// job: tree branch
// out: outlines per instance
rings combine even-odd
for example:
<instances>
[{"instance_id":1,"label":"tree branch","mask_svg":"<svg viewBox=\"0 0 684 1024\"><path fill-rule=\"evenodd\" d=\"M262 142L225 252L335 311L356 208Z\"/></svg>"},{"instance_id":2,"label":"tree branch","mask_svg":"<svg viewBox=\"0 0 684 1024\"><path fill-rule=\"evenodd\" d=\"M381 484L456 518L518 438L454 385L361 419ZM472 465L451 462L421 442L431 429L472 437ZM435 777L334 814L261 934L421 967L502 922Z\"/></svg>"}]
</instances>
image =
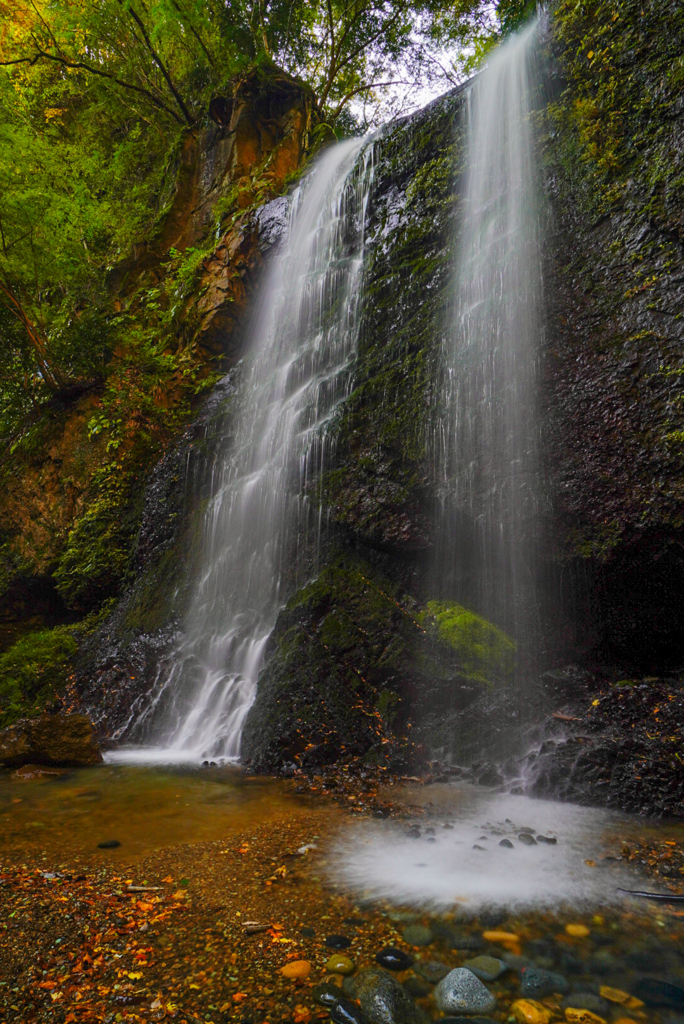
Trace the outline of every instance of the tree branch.
<instances>
[{"instance_id":1,"label":"tree branch","mask_svg":"<svg viewBox=\"0 0 684 1024\"><path fill-rule=\"evenodd\" d=\"M23 63L28 63L32 66L42 59L48 59L65 67L75 69L82 69L92 74L109 80L122 87L136 92L147 97L156 107L166 112L179 124L183 123L176 113L172 110L160 99L147 89L121 79L113 74L80 61L72 61L64 57L52 54L39 48L36 43L37 53L32 57L26 57L8 61L0 62L0 66L5 66Z\"/></svg>"},{"instance_id":2,"label":"tree branch","mask_svg":"<svg viewBox=\"0 0 684 1024\"><path fill-rule=\"evenodd\" d=\"M130 5L126 5L123 0L119 0L120 5L126 10L138 26L143 36L146 46L155 62L159 68L169 88L184 116L186 122L191 128L195 123L195 119L190 112L173 82L169 73L159 55L154 48L143 23L141 19L134 9Z\"/></svg>"}]
</instances>

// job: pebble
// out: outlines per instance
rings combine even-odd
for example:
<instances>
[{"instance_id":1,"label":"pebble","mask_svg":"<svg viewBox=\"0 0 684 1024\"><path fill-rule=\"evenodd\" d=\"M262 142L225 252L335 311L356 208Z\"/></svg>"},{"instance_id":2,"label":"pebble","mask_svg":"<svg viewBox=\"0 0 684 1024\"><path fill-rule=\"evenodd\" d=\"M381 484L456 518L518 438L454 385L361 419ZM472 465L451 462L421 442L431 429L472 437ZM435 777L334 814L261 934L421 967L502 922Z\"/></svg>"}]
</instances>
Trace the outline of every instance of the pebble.
<instances>
[{"instance_id":1,"label":"pebble","mask_svg":"<svg viewBox=\"0 0 684 1024\"><path fill-rule=\"evenodd\" d=\"M475 974L466 968L456 968L449 973L438 985L435 990L435 998L438 1008L446 1013L467 1014L488 1014L496 1008L496 999Z\"/></svg>"},{"instance_id":2,"label":"pebble","mask_svg":"<svg viewBox=\"0 0 684 1024\"><path fill-rule=\"evenodd\" d=\"M664 981L653 978L642 978L633 988L631 993L648 1006L655 1007L665 1007L676 1010L684 1010L684 989Z\"/></svg>"},{"instance_id":3,"label":"pebble","mask_svg":"<svg viewBox=\"0 0 684 1024\"><path fill-rule=\"evenodd\" d=\"M311 972L311 963L305 960L290 961L280 969L280 973L285 977L292 980L307 978Z\"/></svg>"},{"instance_id":4,"label":"pebble","mask_svg":"<svg viewBox=\"0 0 684 1024\"><path fill-rule=\"evenodd\" d=\"M315 929L308 927L304 927L300 929L300 935L305 938L314 938L316 934Z\"/></svg>"},{"instance_id":5,"label":"pebble","mask_svg":"<svg viewBox=\"0 0 684 1024\"><path fill-rule=\"evenodd\" d=\"M378 968L371 968L362 972L355 981L354 992L363 1012L372 1024L422 1024L422 1015L406 990L391 974Z\"/></svg>"},{"instance_id":6,"label":"pebble","mask_svg":"<svg viewBox=\"0 0 684 1024\"><path fill-rule=\"evenodd\" d=\"M434 940L434 934L430 928L419 924L411 924L404 929L403 936L404 941L409 945L417 947L422 947L431 944Z\"/></svg>"},{"instance_id":7,"label":"pebble","mask_svg":"<svg viewBox=\"0 0 684 1024\"><path fill-rule=\"evenodd\" d=\"M330 948L339 950L348 948L351 944L351 940L347 937L342 935L331 935L325 937L325 945Z\"/></svg>"},{"instance_id":8,"label":"pebble","mask_svg":"<svg viewBox=\"0 0 684 1024\"><path fill-rule=\"evenodd\" d=\"M537 843L542 843L550 845L557 845L557 838L554 837L550 837L542 835L537 835L536 838Z\"/></svg>"},{"instance_id":9,"label":"pebble","mask_svg":"<svg viewBox=\"0 0 684 1024\"><path fill-rule=\"evenodd\" d=\"M440 981L452 970L450 966L440 961L431 960L429 961L420 961L415 965L414 970L424 979L434 985Z\"/></svg>"},{"instance_id":10,"label":"pebble","mask_svg":"<svg viewBox=\"0 0 684 1024\"><path fill-rule=\"evenodd\" d=\"M510 1010L518 1024L548 1024L552 1016L552 1011L537 1001L520 999L516 1001L511 1005Z\"/></svg>"},{"instance_id":11,"label":"pebble","mask_svg":"<svg viewBox=\"0 0 684 1024\"><path fill-rule=\"evenodd\" d=\"M501 960L494 957L483 955L464 962L463 967L469 969L482 981L494 981L503 973L508 969L507 964Z\"/></svg>"},{"instance_id":12,"label":"pebble","mask_svg":"<svg viewBox=\"0 0 684 1024\"><path fill-rule=\"evenodd\" d=\"M586 991L574 991L567 995L561 1002L561 1010L571 1008L590 1011L605 1018L610 1014L610 1004L604 999L594 993Z\"/></svg>"},{"instance_id":13,"label":"pebble","mask_svg":"<svg viewBox=\"0 0 684 1024\"><path fill-rule=\"evenodd\" d=\"M587 938L590 934L590 929L585 925L578 923L570 923L565 926L565 932L569 935L576 938Z\"/></svg>"},{"instance_id":14,"label":"pebble","mask_svg":"<svg viewBox=\"0 0 684 1024\"><path fill-rule=\"evenodd\" d=\"M340 954L335 954L330 957L326 964L326 970L330 972L345 975L351 974L354 969L354 964L350 959Z\"/></svg>"},{"instance_id":15,"label":"pebble","mask_svg":"<svg viewBox=\"0 0 684 1024\"><path fill-rule=\"evenodd\" d=\"M527 832L518 834L518 839L522 844L530 846L537 845L535 838Z\"/></svg>"},{"instance_id":16,"label":"pebble","mask_svg":"<svg viewBox=\"0 0 684 1024\"><path fill-rule=\"evenodd\" d=\"M394 947L386 947L378 953L375 958L381 967L396 971L405 970L413 965L413 958L405 952Z\"/></svg>"},{"instance_id":17,"label":"pebble","mask_svg":"<svg viewBox=\"0 0 684 1024\"><path fill-rule=\"evenodd\" d=\"M97 847L101 849L113 849L117 848L121 846L121 842L115 839L111 839L109 840L103 841L97 844Z\"/></svg>"},{"instance_id":18,"label":"pebble","mask_svg":"<svg viewBox=\"0 0 684 1024\"><path fill-rule=\"evenodd\" d=\"M367 1024L367 1018L357 1004L342 996L332 1008L331 1015L331 1020L336 1024Z\"/></svg>"},{"instance_id":19,"label":"pebble","mask_svg":"<svg viewBox=\"0 0 684 1024\"><path fill-rule=\"evenodd\" d=\"M520 992L522 996L538 1000L555 993L566 994L569 989L569 983L565 977L557 973L540 969L535 967L522 968Z\"/></svg>"},{"instance_id":20,"label":"pebble","mask_svg":"<svg viewBox=\"0 0 684 1024\"><path fill-rule=\"evenodd\" d=\"M499 842L498 846L506 848L513 849L515 845L508 839L504 839Z\"/></svg>"},{"instance_id":21,"label":"pebble","mask_svg":"<svg viewBox=\"0 0 684 1024\"><path fill-rule=\"evenodd\" d=\"M311 993L311 997L317 1004L328 1007L334 1006L339 1000L342 994L340 988L330 981L324 981L315 986Z\"/></svg>"},{"instance_id":22,"label":"pebble","mask_svg":"<svg viewBox=\"0 0 684 1024\"><path fill-rule=\"evenodd\" d=\"M565 1008L565 1019L572 1024L606 1024L606 1020L598 1015L586 1009L576 1008Z\"/></svg>"},{"instance_id":23,"label":"pebble","mask_svg":"<svg viewBox=\"0 0 684 1024\"><path fill-rule=\"evenodd\" d=\"M512 952L518 953L519 949L520 939L518 935L514 933L496 930L483 931L483 939L487 942L499 944L505 948Z\"/></svg>"},{"instance_id":24,"label":"pebble","mask_svg":"<svg viewBox=\"0 0 684 1024\"><path fill-rule=\"evenodd\" d=\"M632 995L622 990L608 986L600 986L600 996L604 999L610 1002L622 1005L632 1010L640 1009L644 1006L644 1002Z\"/></svg>"}]
</instances>

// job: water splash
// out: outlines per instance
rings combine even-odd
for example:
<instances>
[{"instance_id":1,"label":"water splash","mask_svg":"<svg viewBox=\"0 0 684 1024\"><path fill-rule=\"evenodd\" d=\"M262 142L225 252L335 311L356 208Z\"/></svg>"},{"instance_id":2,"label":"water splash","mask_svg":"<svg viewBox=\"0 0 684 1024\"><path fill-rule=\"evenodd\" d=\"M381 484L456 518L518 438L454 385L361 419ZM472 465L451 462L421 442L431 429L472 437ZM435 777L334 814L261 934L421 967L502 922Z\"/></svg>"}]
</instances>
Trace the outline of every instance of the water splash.
<instances>
[{"instance_id":1,"label":"water splash","mask_svg":"<svg viewBox=\"0 0 684 1024\"><path fill-rule=\"evenodd\" d=\"M536 402L536 364L542 329L542 282L538 224L539 216L531 117L536 95L535 38L537 23L501 44L466 94L467 143L458 244L453 331L444 348L436 465L442 498L442 514L437 533L437 592L444 597L457 599L511 632L520 642L530 638L536 622L537 535L535 525L540 494Z\"/></svg>"},{"instance_id":2,"label":"water splash","mask_svg":"<svg viewBox=\"0 0 684 1024\"><path fill-rule=\"evenodd\" d=\"M144 748L119 750L117 760L173 760L230 759L239 757L242 724L253 701L264 649L287 591L304 582L298 578L297 545L314 542L320 530L320 505L311 495L329 456L331 437L328 428L349 391L358 332L366 207L374 169L374 145L357 139L330 148L295 195L288 236L263 287L249 342L249 352L239 388L230 444L218 468L204 522L204 551L191 605L171 671L159 680L152 701L126 738Z\"/></svg>"},{"instance_id":3,"label":"water splash","mask_svg":"<svg viewBox=\"0 0 684 1024\"><path fill-rule=\"evenodd\" d=\"M343 881L364 898L438 909L462 907L474 912L493 905L516 909L570 905L576 909L624 902L616 887L635 885L636 876L616 861L624 836L631 829L630 819L612 812L506 794L493 794L479 787L430 787L432 819L421 818L418 826L407 823L363 823L346 833L328 861L328 873L337 882Z\"/></svg>"}]
</instances>

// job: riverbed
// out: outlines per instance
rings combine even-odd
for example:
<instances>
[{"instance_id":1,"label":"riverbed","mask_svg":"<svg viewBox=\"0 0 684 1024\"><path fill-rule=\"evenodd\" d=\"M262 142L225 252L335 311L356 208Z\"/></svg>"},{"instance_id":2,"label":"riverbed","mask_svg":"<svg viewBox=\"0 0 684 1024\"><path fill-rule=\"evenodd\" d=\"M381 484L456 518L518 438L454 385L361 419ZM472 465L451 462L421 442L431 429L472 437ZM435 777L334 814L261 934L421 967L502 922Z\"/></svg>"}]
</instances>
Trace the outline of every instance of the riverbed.
<instances>
[{"instance_id":1,"label":"riverbed","mask_svg":"<svg viewBox=\"0 0 684 1024\"><path fill-rule=\"evenodd\" d=\"M236 768L109 766L26 780L0 776L0 1004L7 1020L93 1021L158 1020L303 1024L330 1016L321 1000L332 985L360 1020L373 1018L367 990L383 950L391 946L401 954L384 997L391 1002L387 1024L416 1024L445 1015L438 989L443 976L484 956L500 963L498 976L481 982L495 1004L481 1015L495 1021L621 1021L679 1024L684 1020L682 918L679 908L628 897L617 888L680 891L681 828L593 810L445 784L425 786L411 781L387 789L383 796L390 813L374 817L348 809L358 802L345 793L332 800L293 781L252 777ZM283 968L301 963L301 977L289 978Z\"/></svg>"}]
</instances>

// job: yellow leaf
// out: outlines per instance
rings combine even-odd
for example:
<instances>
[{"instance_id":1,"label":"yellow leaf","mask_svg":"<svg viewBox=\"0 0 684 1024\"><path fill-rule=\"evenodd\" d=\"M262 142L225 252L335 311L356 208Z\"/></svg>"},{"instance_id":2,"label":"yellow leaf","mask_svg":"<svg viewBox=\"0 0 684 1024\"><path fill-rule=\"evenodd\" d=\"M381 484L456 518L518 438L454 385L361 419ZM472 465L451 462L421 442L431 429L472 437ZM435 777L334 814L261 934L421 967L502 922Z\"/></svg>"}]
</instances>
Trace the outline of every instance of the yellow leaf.
<instances>
[{"instance_id":1,"label":"yellow leaf","mask_svg":"<svg viewBox=\"0 0 684 1024\"><path fill-rule=\"evenodd\" d=\"M590 59L592 59L594 55L593 51L589 51L587 54L587 58Z\"/></svg>"},{"instance_id":2,"label":"yellow leaf","mask_svg":"<svg viewBox=\"0 0 684 1024\"><path fill-rule=\"evenodd\" d=\"M143 975L139 970L134 972L128 972L126 976L131 980L137 980L142 979Z\"/></svg>"}]
</instances>

